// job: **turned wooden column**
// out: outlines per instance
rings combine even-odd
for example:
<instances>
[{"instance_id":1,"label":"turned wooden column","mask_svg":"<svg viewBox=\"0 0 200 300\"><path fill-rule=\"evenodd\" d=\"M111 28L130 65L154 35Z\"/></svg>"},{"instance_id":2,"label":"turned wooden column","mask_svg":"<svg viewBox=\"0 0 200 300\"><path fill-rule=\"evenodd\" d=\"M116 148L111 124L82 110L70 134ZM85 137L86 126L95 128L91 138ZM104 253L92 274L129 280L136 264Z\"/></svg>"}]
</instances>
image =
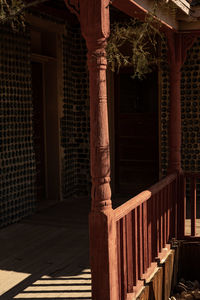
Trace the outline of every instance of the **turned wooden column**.
<instances>
[{"instance_id":1,"label":"turned wooden column","mask_svg":"<svg viewBox=\"0 0 200 300\"><path fill-rule=\"evenodd\" d=\"M92 275L92 300L118 300L119 296L118 286L117 265L116 232L116 224L113 212L111 199L110 176L110 156L109 137L108 122L107 99L107 91L106 72L107 66L106 51L107 39L109 35L110 26L109 21L109 0L80 0L80 17L81 29L87 45L88 51L87 59L89 72L90 104L90 147L92 186L92 204L90 216L90 259Z\"/></svg>"}]
</instances>

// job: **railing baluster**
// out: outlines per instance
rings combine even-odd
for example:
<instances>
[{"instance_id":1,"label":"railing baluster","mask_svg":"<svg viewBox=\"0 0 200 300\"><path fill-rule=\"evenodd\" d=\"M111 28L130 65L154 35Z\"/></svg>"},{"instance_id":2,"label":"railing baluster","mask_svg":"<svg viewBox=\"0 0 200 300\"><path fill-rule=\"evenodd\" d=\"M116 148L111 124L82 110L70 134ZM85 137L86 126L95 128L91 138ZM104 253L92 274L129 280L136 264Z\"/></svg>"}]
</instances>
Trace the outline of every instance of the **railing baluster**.
<instances>
[{"instance_id":1,"label":"railing baluster","mask_svg":"<svg viewBox=\"0 0 200 300\"><path fill-rule=\"evenodd\" d=\"M119 286L119 299L121 300L122 298L122 271L121 273L122 267L122 259L121 250L122 252L121 245L121 234L120 225L120 221L117 221L117 248L118 256L117 254L118 260L118 270Z\"/></svg>"},{"instance_id":2,"label":"railing baluster","mask_svg":"<svg viewBox=\"0 0 200 300\"><path fill-rule=\"evenodd\" d=\"M162 216L163 209L163 205L162 192L159 192L158 197L159 195L158 204L159 202L158 209L159 209L158 213L159 217L159 251L160 253L163 247L163 214Z\"/></svg>"},{"instance_id":3,"label":"railing baluster","mask_svg":"<svg viewBox=\"0 0 200 300\"><path fill-rule=\"evenodd\" d=\"M138 249L139 261L138 259L139 265L139 279L141 279L143 274L143 238L142 221L142 206L141 204L138 208L138 243L139 241L138 245Z\"/></svg>"},{"instance_id":4,"label":"railing baluster","mask_svg":"<svg viewBox=\"0 0 200 300\"><path fill-rule=\"evenodd\" d=\"M165 249L166 243L167 237L166 239L167 231L166 233L167 227L167 216L166 212L167 208L167 202L166 204L167 199L166 194L166 188L164 188L162 192L163 198L163 246Z\"/></svg>"},{"instance_id":5,"label":"railing baluster","mask_svg":"<svg viewBox=\"0 0 200 300\"><path fill-rule=\"evenodd\" d=\"M170 184L169 185L169 199L170 215L170 239L174 237L175 235L175 229L174 225L175 227L174 212L173 197L174 196L172 196L174 192L174 185Z\"/></svg>"},{"instance_id":6,"label":"railing baluster","mask_svg":"<svg viewBox=\"0 0 200 300\"><path fill-rule=\"evenodd\" d=\"M156 205L156 232L157 238L156 242L157 240L156 247L156 256L158 256L160 249L159 251L160 239L160 235L159 233L160 229L159 222L160 224L159 219L159 194L157 194L155 195Z\"/></svg>"},{"instance_id":7,"label":"railing baluster","mask_svg":"<svg viewBox=\"0 0 200 300\"><path fill-rule=\"evenodd\" d=\"M132 215L130 212L126 217L126 231L127 237L126 235L126 240L127 246L126 244L127 250L127 289L128 293L132 293L133 291L133 242L132 237L133 239L132 228Z\"/></svg>"},{"instance_id":8,"label":"railing baluster","mask_svg":"<svg viewBox=\"0 0 200 300\"><path fill-rule=\"evenodd\" d=\"M122 270L122 276L123 280L122 282L123 290L122 288L123 293L123 297L122 299L126 300L127 290L127 259L126 236L126 217L124 217L121 221L121 230L122 248L122 253L123 257L122 262L123 263Z\"/></svg>"},{"instance_id":9,"label":"railing baluster","mask_svg":"<svg viewBox=\"0 0 200 300\"><path fill-rule=\"evenodd\" d=\"M186 237L185 236L185 228L186 212L186 178L184 175L183 180L184 180L183 185L183 222L182 226L183 224L182 238Z\"/></svg>"},{"instance_id":10,"label":"railing baluster","mask_svg":"<svg viewBox=\"0 0 200 300\"><path fill-rule=\"evenodd\" d=\"M196 178L197 177L193 176L192 175L190 188L190 192L191 198L190 196L191 204L191 236L195 236L196 234Z\"/></svg>"},{"instance_id":11,"label":"railing baluster","mask_svg":"<svg viewBox=\"0 0 200 300\"><path fill-rule=\"evenodd\" d=\"M175 232L175 238L177 238L177 226L178 228L177 217L178 214L177 209L177 205L178 193L177 195L178 189L178 181L177 178L173 184L174 186L174 195L172 195L173 200L174 204L174 218L175 222L174 226Z\"/></svg>"},{"instance_id":12,"label":"railing baluster","mask_svg":"<svg viewBox=\"0 0 200 300\"><path fill-rule=\"evenodd\" d=\"M137 229L138 221L138 216L137 218L138 212L138 208L136 208L132 213L133 231L133 282L135 286L136 286L138 279L138 227Z\"/></svg>"},{"instance_id":13,"label":"railing baluster","mask_svg":"<svg viewBox=\"0 0 200 300\"><path fill-rule=\"evenodd\" d=\"M151 264L152 260L152 250L153 246L152 231L152 218L153 212L154 210L152 209L153 205L153 200L151 197L147 202L147 207L148 211L147 212L147 217L148 215L147 219L148 225L147 223L148 229L148 268Z\"/></svg>"},{"instance_id":14,"label":"railing baluster","mask_svg":"<svg viewBox=\"0 0 200 300\"><path fill-rule=\"evenodd\" d=\"M157 236L156 231L157 233L157 208L156 195L153 195L152 200L152 211L151 216L152 232L153 230L152 237L152 262L155 261L155 257L156 258L158 254L157 249Z\"/></svg>"},{"instance_id":15,"label":"railing baluster","mask_svg":"<svg viewBox=\"0 0 200 300\"><path fill-rule=\"evenodd\" d=\"M169 206L170 208L169 193L169 186L168 184L165 191L166 203L166 241L168 244L169 240L170 224L170 211Z\"/></svg>"},{"instance_id":16,"label":"railing baluster","mask_svg":"<svg viewBox=\"0 0 200 300\"><path fill-rule=\"evenodd\" d=\"M142 204L143 223L143 272L145 273L147 271L148 265L148 250L147 233L147 201Z\"/></svg>"}]
</instances>

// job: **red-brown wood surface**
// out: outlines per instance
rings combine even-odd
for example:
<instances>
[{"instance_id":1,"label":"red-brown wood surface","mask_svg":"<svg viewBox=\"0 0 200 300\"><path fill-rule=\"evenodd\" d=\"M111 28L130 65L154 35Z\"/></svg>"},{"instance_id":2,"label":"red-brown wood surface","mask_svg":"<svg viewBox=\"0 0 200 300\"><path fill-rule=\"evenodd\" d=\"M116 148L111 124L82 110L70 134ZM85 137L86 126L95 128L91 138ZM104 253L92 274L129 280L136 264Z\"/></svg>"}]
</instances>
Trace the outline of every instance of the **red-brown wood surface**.
<instances>
[{"instance_id":1,"label":"red-brown wood surface","mask_svg":"<svg viewBox=\"0 0 200 300\"><path fill-rule=\"evenodd\" d=\"M152 234L152 225L153 217L152 219L153 211L153 200L151 197L148 202L147 200L147 228L148 244L147 243L148 251L148 268L153 260L152 249L153 248L152 241L153 243Z\"/></svg>"},{"instance_id":2,"label":"red-brown wood surface","mask_svg":"<svg viewBox=\"0 0 200 300\"><path fill-rule=\"evenodd\" d=\"M142 204L142 211L143 217L142 215L143 221L143 272L144 274L147 270L148 266L148 240L147 236L148 232L147 231L147 201Z\"/></svg>"},{"instance_id":3,"label":"red-brown wood surface","mask_svg":"<svg viewBox=\"0 0 200 300\"><path fill-rule=\"evenodd\" d=\"M160 249L160 223L159 208L159 194L157 194L156 197L156 237L157 235L156 244L156 255L158 256Z\"/></svg>"},{"instance_id":4,"label":"red-brown wood surface","mask_svg":"<svg viewBox=\"0 0 200 300\"><path fill-rule=\"evenodd\" d=\"M163 197L163 247L165 247L167 240L167 199L166 188L162 191Z\"/></svg>"},{"instance_id":5,"label":"red-brown wood surface","mask_svg":"<svg viewBox=\"0 0 200 300\"><path fill-rule=\"evenodd\" d=\"M127 260L127 291L132 294L134 285L133 280L133 240L132 223L132 213L129 213L126 217L126 236Z\"/></svg>"},{"instance_id":6,"label":"red-brown wood surface","mask_svg":"<svg viewBox=\"0 0 200 300\"><path fill-rule=\"evenodd\" d=\"M137 285L140 281L139 280L147 278L150 274L148 272L154 268L154 264L152 264L157 258L162 259L166 253L167 243L169 240L171 222L170 217L174 218L174 214L170 214L170 211L172 204L176 199L174 195L176 183L177 174L171 174L148 190L141 193L116 209L114 211L115 218L117 226L117 238L118 260L119 296L120 294L121 299L126 299L127 293L131 294L137 289ZM174 225L177 222L173 221Z\"/></svg>"},{"instance_id":7,"label":"red-brown wood surface","mask_svg":"<svg viewBox=\"0 0 200 300\"><path fill-rule=\"evenodd\" d=\"M121 272L122 266L121 267L122 263L121 249L121 245L120 236L121 236L120 231L120 221L117 221L116 225L117 229L117 259L118 271L119 287L119 299L121 299L122 295L122 282L121 278L122 278Z\"/></svg>"},{"instance_id":8,"label":"red-brown wood surface","mask_svg":"<svg viewBox=\"0 0 200 300\"><path fill-rule=\"evenodd\" d=\"M191 209L191 235L194 236L196 235L196 179L193 175L191 179L190 189L190 193Z\"/></svg>"},{"instance_id":9,"label":"red-brown wood surface","mask_svg":"<svg viewBox=\"0 0 200 300\"><path fill-rule=\"evenodd\" d=\"M132 215L132 220L133 228L132 226L133 234L133 280L134 286L136 286L138 281L138 229L137 227L138 223L137 218L138 220L137 214L138 216L138 208L137 208L133 210Z\"/></svg>"},{"instance_id":10,"label":"red-brown wood surface","mask_svg":"<svg viewBox=\"0 0 200 300\"><path fill-rule=\"evenodd\" d=\"M170 188L168 185L166 189L167 208L166 213L167 211L166 224L166 229L167 227L166 236L167 242L169 242L170 234Z\"/></svg>"},{"instance_id":11,"label":"red-brown wood surface","mask_svg":"<svg viewBox=\"0 0 200 300\"><path fill-rule=\"evenodd\" d=\"M121 241L121 245L122 263L122 300L124 300L126 299L127 291L127 256L127 251L126 234L126 217L125 217L121 220L120 221L120 230L121 238L120 236Z\"/></svg>"},{"instance_id":12,"label":"red-brown wood surface","mask_svg":"<svg viewBox=\"0 0 200 300\"><path fill-rule=\"evenodd\" d=\"M143 226L142 221L142 206L141 204L138 208L138 247L139 245L138 250L139 261L138 259L139 267L139 279L141 279L143 274L143 231L142 224Z\"/></svg>"},{"instance_id":13,"label":"red-brown wood surface","mask_svg":"<svg viewBox=\"0 0 200 300\"><path fill-rule=\"evenodd\" d=\"M158 200L159 204L158 208L159 212L158 210L159 218L159 251L160 253L163 247L163 196L162 191L158 193L159 197Z\"/></svg>"},{"instance_id":14,"label":"red-brown wood surface","mask_svg":"<svg viewBox=\"0 0 200 300\"><path fill-rule=\"evenodd\" d=\"M171 195L172 199L172 217L174 221L173 223L174 237L177 238L177 225L178 227L177 221L177 217L178 213L177 208L177 195L178 197L177 191L178 193L177 188L177 181L175 181L172 185L172 197Z\"/></svg>"},{"instance_id":15,"label":"red-brown wood surface","mask_svg":"<svg viewBox=\"0 0 200 300\"><path fill-rule=\"evenodd\" d=\"M155 256L156 258L158 254L157 251L157 233L156 235L157 229L157 212L156 199L156 195L155 195L153 196L152 197L152 212L151 216L152 232L152 261L155 261Z\"/></svg>"}]
</instances>

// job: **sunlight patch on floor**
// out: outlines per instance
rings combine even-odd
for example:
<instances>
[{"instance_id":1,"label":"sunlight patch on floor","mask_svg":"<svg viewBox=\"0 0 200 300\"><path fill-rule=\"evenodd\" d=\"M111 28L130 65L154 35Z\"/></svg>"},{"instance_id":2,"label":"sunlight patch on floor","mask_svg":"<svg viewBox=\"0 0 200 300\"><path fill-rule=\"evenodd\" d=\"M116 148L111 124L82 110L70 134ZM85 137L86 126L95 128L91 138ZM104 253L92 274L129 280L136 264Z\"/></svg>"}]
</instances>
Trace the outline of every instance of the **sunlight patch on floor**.
<instances>
[{"instance_id":1,"label":"sunlight patch on floor","mask_svg":"<svg viewBox=\"0 0 200 300\"><path fill-rule=\"evenodd\" d=\"M191 219L186 219L185 222L185 233L186 235L190 235L191 233ZM200 236L200 219L196 219L196 236Z\"/></svg>"},{"instance_id":2,"label":"sunlight patch on floor","mask_svg":"<svg viewBox=\"0 0 200 300\"><path fill-rule=\"evenodd\" d=\"M91 273L90 269L85 269L80 273L76 275L62 276L57 276L53 277L49 276L43 276L32 284L32 285L23 290L23 291L14 297L14 299L70 299L74 299L79 300L77 299L91 300Z\"/></svg>"},{"instance_id":3,"label":"sunlight patch on floor","mask_svg":"<svg viewBox=\"0 0 200 300\"><path fill-rule=\"evenodd\" d=\"M32 274L17 272L14 271L0 270L0 295L1 295L5 293L18 284L25 279L31 275Z\"/></svg>"}]
</instances>

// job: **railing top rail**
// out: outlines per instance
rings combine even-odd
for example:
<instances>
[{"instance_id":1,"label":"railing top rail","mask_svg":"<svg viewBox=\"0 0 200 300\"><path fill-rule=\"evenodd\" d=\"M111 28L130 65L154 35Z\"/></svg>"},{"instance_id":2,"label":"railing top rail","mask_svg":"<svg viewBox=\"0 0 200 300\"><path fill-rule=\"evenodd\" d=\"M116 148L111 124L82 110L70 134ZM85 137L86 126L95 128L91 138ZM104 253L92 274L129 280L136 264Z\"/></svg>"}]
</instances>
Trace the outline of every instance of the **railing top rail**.
<instances>
[{"instance_id":1,"label":"railing top rail","mask_svg":"<svg viewBox=\"0 0 200 300\"><path fill-rule=\"evenodd\" d=\"M168 176L161 180L157 183L151 186L149 189L142 192L137 195L129 200L125 203L118 207L114 210L115 218L116 221L120 220L122 218L128 214L133 210L139 206L144 202L151 198L151 196L152 196L159 192L168 185L172 182L177 178L177 173L175 173L168 175Z\"/></svg>"}]
</instances>

